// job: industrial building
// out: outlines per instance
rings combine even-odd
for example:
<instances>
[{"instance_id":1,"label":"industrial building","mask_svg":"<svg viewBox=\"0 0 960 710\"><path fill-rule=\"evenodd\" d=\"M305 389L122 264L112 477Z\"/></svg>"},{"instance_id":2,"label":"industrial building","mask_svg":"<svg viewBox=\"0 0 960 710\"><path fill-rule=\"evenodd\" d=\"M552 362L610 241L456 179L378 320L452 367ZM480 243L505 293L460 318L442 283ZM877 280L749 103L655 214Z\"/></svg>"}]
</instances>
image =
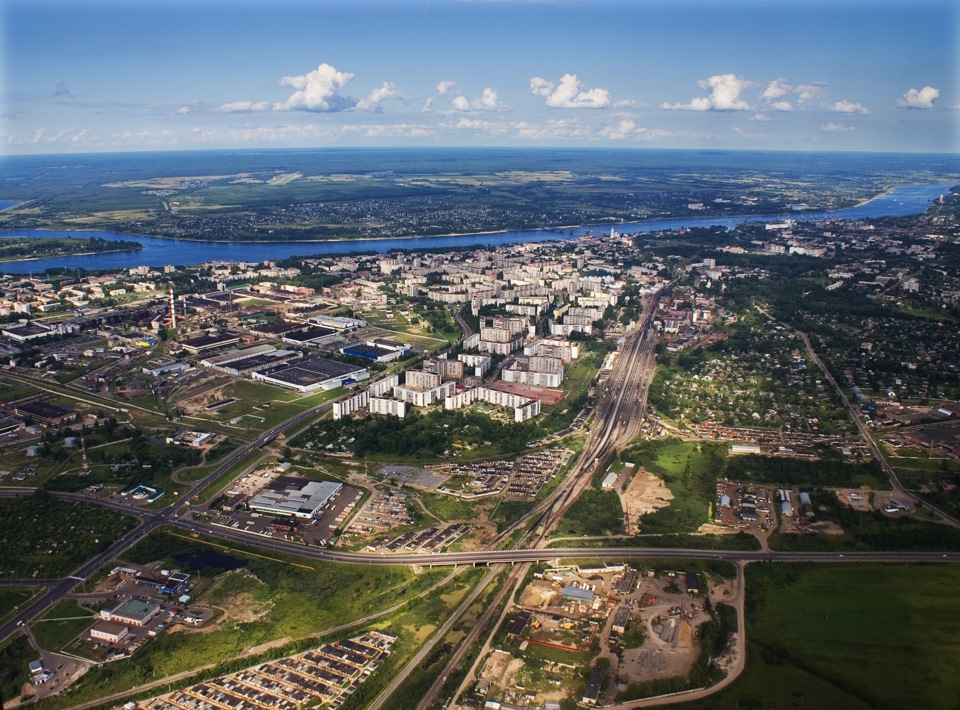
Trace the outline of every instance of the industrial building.
<instances>
[{"instance_id":1,"label":"industrial building","mask_svg":"<svg viewBox=\"0 0 960 710\"><path fill-rule=\"evenodd\" d=\"M369 371L364 368L319 357L301 359L291 363L252 372L252 379L307 393L322 389L326 390L356 382L369 377Z\"/></svg>"},{"instance_id":2,"label":"industrial building","mask_svg":"<svg viewBox=\"0 0 960 710\"><path fill-rule=\"evenodd\" d=\"M187 339L180 342L181 347L187 352L193 355L212 350L239 344L241 335L233 333L223 333L225 334L207 335L203 335Z\"/></svg>"},{"instance_id":3,"label":"industrial building","mask_svg":"<svg viewBox=\"0 0 960 710\"><path fill-rule=\"evenodd\" d=\"M136 599L128 599L112 610L101 610L100 615L101 620L109 622L115 622L129 626L143 627L149 623L161 610L160 606L153 602Z\"/></svg>"},{"instance_id":4,"label":"industrial building","mask_svg":"<svg viewBox=\"0 0 960 710\"><path fill-rule=\"evenodd\" d=\"M271 485L275 487L260 493L250 500L249 507L258 512L308 519L313 518L319 511L339 494L343 486L340 482L320 481L310 481L289 477L278 477Z\"/></svg>"}]
</instances>

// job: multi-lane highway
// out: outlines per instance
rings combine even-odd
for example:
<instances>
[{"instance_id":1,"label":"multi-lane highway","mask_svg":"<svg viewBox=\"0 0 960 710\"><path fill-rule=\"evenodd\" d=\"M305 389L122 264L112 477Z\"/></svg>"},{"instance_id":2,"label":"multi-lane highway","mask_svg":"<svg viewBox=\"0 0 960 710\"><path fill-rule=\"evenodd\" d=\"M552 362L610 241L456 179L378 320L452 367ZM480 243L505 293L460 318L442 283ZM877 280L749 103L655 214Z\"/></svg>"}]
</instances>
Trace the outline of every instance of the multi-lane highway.
<instances>
[{"instance_id":1,"label":"multi-lane highway","mask_svg":"<svg viewBox=\"0 0 960 710\"><path fill-rule=\"evenodd\" d=\"M195 495L214 482L253 451L270 443L281 433L296 429L333 405L326 403L308 409L260 434L254 441L239 448L227 456L213 472L194 483L184 497L157 511L139 510L108 499L90 498L82 494L56 493L58 497L79 502L92 503L138 517L141 522L137 527L127 533L100 554L84 563L69 577L47 585L47 593L23 609L14 617L0 627L0 641L7 638L20 625L41 615L63 598L79 583L155 529L167 523L179 523L178 514L180 508ZM0 495L9 496L25 495L24 491L5 489ZM210 526L209 533L216 536L220 529ZM246 539L247 544L256 544L255 540Z\"/></svg>"}]
</instances>

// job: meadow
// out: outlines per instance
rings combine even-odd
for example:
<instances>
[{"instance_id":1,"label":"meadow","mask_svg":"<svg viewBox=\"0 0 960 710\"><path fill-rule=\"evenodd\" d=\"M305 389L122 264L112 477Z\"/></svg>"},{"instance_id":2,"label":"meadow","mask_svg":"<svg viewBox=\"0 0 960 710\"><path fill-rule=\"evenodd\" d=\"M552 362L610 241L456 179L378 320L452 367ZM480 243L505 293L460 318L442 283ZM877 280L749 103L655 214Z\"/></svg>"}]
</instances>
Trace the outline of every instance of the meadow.
<instances>
[{"instance_id":1,"label":"meadow","mask_svg":"<svg viewBox=\"0 0 960 710\"><path fill-rule=\"evenodd\" d=\"M954 709L960 694L960 680L955 663L960 647L960 605L954 592L960 580L960 566L858 564L854 565L768 564L749 566L746 570L748 662L743 675L731 687L706 700L680 706L692 710L750 708L759 710L795 707L826 708L897 708Z\"/></svg>"}]
</instances>

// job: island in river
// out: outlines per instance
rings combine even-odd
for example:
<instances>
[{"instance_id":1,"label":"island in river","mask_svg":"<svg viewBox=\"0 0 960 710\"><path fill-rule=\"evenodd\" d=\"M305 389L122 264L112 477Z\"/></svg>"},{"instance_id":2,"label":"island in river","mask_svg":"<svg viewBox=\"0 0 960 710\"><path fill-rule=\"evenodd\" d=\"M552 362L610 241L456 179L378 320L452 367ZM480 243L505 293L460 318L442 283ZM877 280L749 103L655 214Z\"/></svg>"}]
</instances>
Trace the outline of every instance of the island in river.
<instances>
[{"instance_id":1,"label":"island in river","mask_svg":"<svg viewBox=\"0 0 960 710\"><path fill-rule=\"evenodd\" d=\"M78 256L111 252L141 250L143 246L140 242L125 240L109 240L98 237L85 238L69 237L11 237L0 240L0 262L32 260L65 256Z\"/></svg>"}]
</instances>

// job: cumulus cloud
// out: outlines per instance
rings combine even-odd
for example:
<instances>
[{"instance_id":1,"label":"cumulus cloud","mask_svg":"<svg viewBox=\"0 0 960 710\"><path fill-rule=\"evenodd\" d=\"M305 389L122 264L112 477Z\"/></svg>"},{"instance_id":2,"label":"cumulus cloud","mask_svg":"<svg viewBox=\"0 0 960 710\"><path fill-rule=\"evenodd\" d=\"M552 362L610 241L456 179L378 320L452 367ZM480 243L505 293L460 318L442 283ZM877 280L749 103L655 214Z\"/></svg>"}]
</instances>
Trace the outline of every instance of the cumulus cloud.
<instances>
[{"instance_id":1,"label":"cumulus cloud","mask_svg":"<svg viewBox=\"0 0 960 710\"><path fill-rule=\"evenodd\" d=\"M238 112L242 113L251 112L260 112L269 110L272 106L266 101L253 102L247 101L235 101L220 106L219 110L225 112Z\"/></svg>"},{"instance_id":2,"label":"cumulus cloud","mask_svg":"<svg viewBox=\"0 0 960 710\"><path fill-rule=\"evenodd\" d=\"M632 119L625 118L620 120L614 125L608 126L602 129L598 136L612 140L622 140L629 139L652 140L666 136L671 135L670 131L659 129L650 129L640 126Z\"/></svg>"},{"instance_id":3,"label":"cumulus cloud","mask_svg":"<svg viewBox=\"0 0 960 710\"><path fill-rule=\"evenodd\" d=\"M855 127L847 125L831 122L829 122L823 125L822 125L820 130L826 132L845 132L854 131Z\"/></svg>"},{"instance_id":4,"label":"cumulus cloud","mask_svg":"<svg viewBox=\"0 0 960 710\"><path fill-rule=\"evenodd\" d=\"M767 122L770 120L765 114L761 113L756 113L751 120L761 122Z\"/></svg>"},{"instance_id":5,"label":"cumulus cloud","mask_svg":"<svg viewBox=\"0 0 960 710\"><path fill-rule=\"evenodd\" d=\"M742 92L753 85L751 81L741 78L733 74L720 74L698 82L697 87L710 92L708 97L696 97L688 103L676 103L672 104L665 102L660 107L665 110L722 111L742 111L751 110L750 105L740 97Z\"/></svg>"},{"instance_id":6,"label":"cumulus cloud","mask_svg":"<svg viewBox=\"0 0 960 710\"><path fill-rule=\"evenodd\" d=\"M385 100L392 98L402 98L402 95L391 82L384 82L382 86L373 90L368 97L357 102L355 108L362 110L379 110L381 103Z\"/></svg>"},{"instance_id":7,"label":"cumulus cloud","mask_svg":"<svg viewBox=\"0 0 960 710\"><path fill-rule=\"evenodd\" d=\"M341 96L338 92L344 88L354 77L353 73L337 71L331 64L321 63L316 69L304 75L282 77L277 84L287 86L296 90L284 103L274 105L275 110L297 110L326 112L342 110L353 107L356 102L348 97Z\"/></svg>"},{"instance_id":8,"label":"cumulus cloud","mask_svg":"<svg viewBox=\"0 0 960 710\"><path fill-rule=\"evenodd\" d=\"M465 130L481 132L494 135L500 135L507 132L510 128L510 124L499 122L493 122L483 119L459 116L456 121L441 124L443 128L457 130Z\"/></svg>"},{"instance_id":9,"label":"cumulus cloud","mask_svg":"<svg viewBox=\"0 0 960 710\"><path fill-rule=\"evenodd\" d=\"M763 99L773 100L781 97L793 91L792 87L783 78L779 78L768 83L761 95Z\"/></svg>"},{"instance_id":10,"label":"cumulus cloud","mask_svg":"<svg viewBox=\"0 0 960 710\"><path fill-rule=\"evenodd\" d=\"M780 112L788 112L793 110L793 106L790 102L786 101L778 101L771 103L770 107L774 110Z\"/></svg>"},{"instance_id":11,"label":"cumulus cloud","mask_svg":"<svg viewBox=\"0 0 960 710\"><path fill-rule=\"evenodd\" d=\"M189 106L182 106L178 108L177 108L175 112L180 115L184 115L188 114L191 110Z\"/></svg>"},{"instance_id":12,"label":"cumulus cloud","mask_svg":"<svg viewBox=\"0 0 960 710\"><path fill-rule=\"evenodd\" d=\"M393 138L427 137L433 134L432 128L421 124L370 124L368 125L360 125L342 126L341 131L348 133L358 133L365 137L374 138L380 138L384 137Z\"/></svg>"},{"instance_id":13,"label":"cumulus cloud","mask_svg":"<svg viewBox=\"0 0 960 710\"><path fill-rule=\"evenodd\" d=\"M276 84L282 87L291 87L294 91L285 101L270 103L266 101L235 101L223 104L218 109L224 112L298 111L317 112L339 112L353 109L375 111L379 110L382 102L392 98L402 98L402 93L390 82L385 82L370 93L368 97L359 100L341 93L355 76L351 72L340 72L330 64L320 63L316 69L302 75L290 75L281 77Z\"/></svg>"},{"instance_id":14,"label":"cumulus cloud","mask_svg":"<svg viewBox=\"0 0 960 710\"><path fill-rule=\"evenodd\" d=\"M551 119L544 125L533 124L523 121L516 124L517 137L537 140L562 138L566 139L575 138L590 138L590 131L575 120L565 119Z\"/></svg>"},{"instance_id":15,"label":"cumulus cloud","mask_svg":"<svg viewBox=\"0 0 960 710\"><path fill-rule=\"evenodd\" d=\"M849 115L858 114L868 114L870 113L868 109L860 103L842 100L834 102L830 108L830 111L836 113L841 113Z\"/></svg>"},{"instance_id":16,"label":"cumulus cloud","mask_svg":"<svg viewBox=\"0 0 960 710\"><path fill-rule=\"evenodd\" d=\"M610 103L610 94L608 90L603 88L596 88L585 90L575 74L564 74L558 85L541 77L534 77L530 79L529 90L532 95L545 98L545 105L552 108L606 108Z\"/></svg>"},{"instance_id":17,"label":"cumulus cloud","mask_svg":"<svg viewBox=\"0 0 960 710\"><path fill-rule=\"evenodd\" d=\"M911 88L905 93L898 100L896 105L901 108L926 110L934 108L933 103L940 95L940 90L931 86L925 86L919 90Z\"/></svg>"},{"instance_id":18,"label":"cumulus cloud","mask_svg":"<svg viewBox=\"0 0 960 710\"><path fill-rule=\"evenodd\" d=\"M814 83L797 86L794 90L800 103L807 103L815 99L825 96L827 92L827 85L822 82L814 82Z\"/></svg>"},{"instance_id":19,"label":"cumulus cloud","mask_svg":"<svg viewBox=\"0 0 960 710\"><path fill-rule=\"evenodd\" d=\"M457 86L456 82L448 80L444 80L439 82L436 86L436 90L438 95L443 96L449 91Z\"/></svg>"},{"instance_id":20,"label":"cumulus cloud","mask_svg":"<svg viewBox=\"0 0 960 710\"><path fill-rule=\"evenodd\" d=\"M497 91L489 87L484 89L481 96L472 101L461 95L455 96L451 103L455 109L459 111L501 111L506 109L500 102Z\"/></svg>"}]
</instances>

